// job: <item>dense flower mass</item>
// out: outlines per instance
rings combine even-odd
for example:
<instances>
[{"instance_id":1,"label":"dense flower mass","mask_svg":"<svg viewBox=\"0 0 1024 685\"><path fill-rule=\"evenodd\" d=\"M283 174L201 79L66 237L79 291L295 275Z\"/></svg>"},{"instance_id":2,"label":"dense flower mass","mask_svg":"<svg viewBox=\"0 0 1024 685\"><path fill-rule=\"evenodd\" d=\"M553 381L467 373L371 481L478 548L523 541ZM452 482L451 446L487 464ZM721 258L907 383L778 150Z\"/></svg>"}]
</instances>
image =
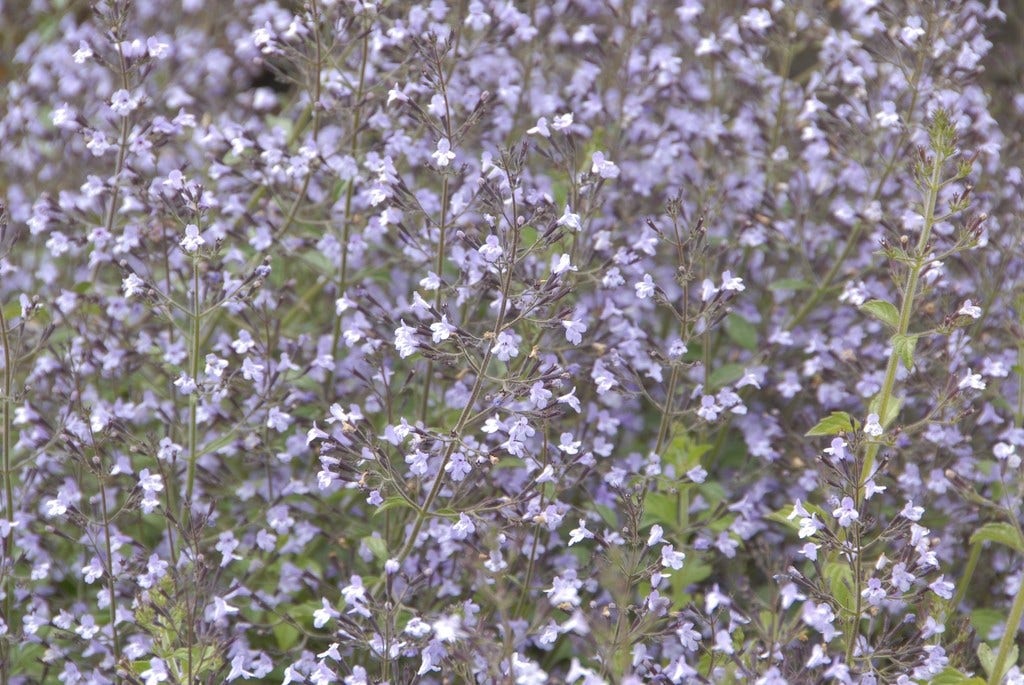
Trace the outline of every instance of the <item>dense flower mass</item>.
<instances>
[{"instance_id":1,"label":"dense flower mass","mask_svg":"<svg viewBox=\"0 0 1024 685\"><path fill-rule=\"evenodd\" d=\"M1021 8L970 0L725 0L379 2L372 0L131 0L0 2L0 399L0 685L19 683L658 683L1024 683L1016 644L1024 612L1024 362L1022 96L1006 96L1007 79L1019 86Z\"/></svg>"}]
</instances>

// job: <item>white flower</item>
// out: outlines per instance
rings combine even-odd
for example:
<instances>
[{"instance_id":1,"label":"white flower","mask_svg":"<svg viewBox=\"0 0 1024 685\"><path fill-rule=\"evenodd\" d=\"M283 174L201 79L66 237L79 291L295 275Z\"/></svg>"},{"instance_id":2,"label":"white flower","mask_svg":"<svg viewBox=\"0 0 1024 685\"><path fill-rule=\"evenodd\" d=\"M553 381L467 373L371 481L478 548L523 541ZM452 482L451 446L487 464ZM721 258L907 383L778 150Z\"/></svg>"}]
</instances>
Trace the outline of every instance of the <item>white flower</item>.
<instances>
[{"instance_id":1,"label":"white flower","mask_svg":"<svg viewBox=\"0 0 1024 685\"><path fill-rule=\"evenodd\" d=\"M587 529L585 519L579 519L579 526L571 531L568 546L578 543L585 539L591 539L595 537L595 534Z\"/></svg>"},{"instance_id":2,"label":"white flower","mask_svg":"<svg viewBox=\"0 0 1024 685\"><path fill-rule=\"evenodd\" d=\"M572 125L573 121L573 113L565 113L554 117L551 126L554 130L559 131L566 129Z\"/></svg>"},{"instance_id":3,"label":"white flower","mask_svg":"<svg viewBox=\"0 0 1024 685\"><path fill-rule=\"evenodd\" d=\"M645 274L642 281L636 283L634 287L638 298L641 299L646 299L652 296L655 291L655 286L652 278L649 274Z\"/></svg>"},{"instance_id":4,"label":"white flower","mask_svg":"<svg viewBox=\"0 0 1024 685\"><path fill-rule=\"evenodd\" d=\"M415 329L406 325L402 320L400 327L395 330L395 346L401 358L405 358L414 354L418 346L418 343L415 338Z\"/></svg>"},{"instance_id":5,"label":"white flower","mask_svg":"<svg viewBox=\"0 0 1024 685\"><path fill-rule=\"evenodd\" d=\"M970 299L964 301L964 303L956 314L970 317L974 319L979 319L982 314L981 308L976 305L974 305Z\"/></svg>"},{"instance_id":6,"label":"white flower","mask_svg":"<svg viewBox=\"0 0 1024 685\"><path fill-rule=\"evenodd\" d=\"M552 275L559 275L568 271L578 271L577 267L571 264L570 259L570 255L562 253L560 256L552 257Z\"/></svg>"},{"instance_id":7,"label":"white flower","mask_svg":"<svg viewBox=\"0 0 1024 685\"><path fill-rule=\"evenodd\" d=\"M745 290L745 286L743 285L742 278L734 277L729 270L722 272L722 279L723 283L721 289L728 291L737 291L737 292Z\"/></svg>"},{"instance_id":8,"label":"white flower","mask_svg":"<svg viewBox=\"0 0 1024 685\"><path fill-rule=\"evenodd\" d=\"M567 204L561 217L556 221L556 225L562 227L566 227L576 232L580 231L582 228L581 219L579 215L572 212L569 205Z\"/></svg>"},{"instance_id":9,"label":"white flower","mask_svg":"<svg viewBox=\"0 0 1024 685\"><path fill-rule=\"evenodd\" d=\"M527 130L527 133L531 135L540 135L546 138L550 137L550 132L546 117L539 117L535 126Z\"/></svg>"},{"instance_id":10,"label":"white flower","mask_svg":"<svg viewBox=\"0 0 1024 685\"><path fill-rule=\"evenodd\" d=\"M126 116L138 107L138 100L132 97L130 93L124 89L120 89L111 96L111 102L110 107L113 112L121 117Z\"/></svg>"},{"instance_id":11,"label":"white flower","mask_svg":"<svg viewBox=\"0 0 1024 685\"><path fill-rule=\"evenodd\" d=\"M448 166L450 162L454 160L456 156L451 150L450 142L447 138L443 138L438 141L436 151L431 156L435 159L437 166L442 168Z\"/></svg>"},{"instance_id":12,"label":"white flower","mask_svg":"<svg viewBox=\"0 0 1024 685\"><path fill-rule=\"evenodd\" d=\"M986 384L980 374L973 373L969 367L966 374L966 375L958 384L958 388L962 390L968 388L979 390L983 390L986 388Z\"/></svg>"},{"instance_id":13,"label":"white flower","mask_svg":"<svg viewBox=\"0 0 1024 685\"><path fill-rule=\"evenodd\" d=\"M201 245L205 244L205 239L201 236L197 225L193 224L188 224L185 229L185 236L179 243L182 248L185 252L192 253L196 251Z\"/></svg>"},{"instance_id":14,"label":"white flower","mask_svg":"<svg viewBox=\"0 0 1024 685\"><path fill-rule=\"evenodd\" d=\"M135 274L131 273L123 280L122 285L125 297L129 299L138 293L144 291L145 285L144 281Z\"/></svg>"},{"instance_id":15,"label":"white flower","mask_svg":"<svg viewBox=\"0 0 1024 685\"><path fill-rule=\"evenodd\" d=\"M607 179L613 179L619 176L620 171L617 165L610 160L606 160L604 154L599 151L595 151L592 155L592 165L591 172L597 174L602 178Z\"/></svg>"},{"instance_id":16,"label":"white flower","mask_svg":"<svg viewBox=\"0 0 1024 685\"><path fill-rule=\"evenodd\" d=\"M867 416L866 422L864 428L865 434L875 437L882 435L883 429L880 423L878 414L872 413Z\"/></svg>"},{"instance_id":17,"label":"white flower","mask_svg":"<svg viewBox=\"0 0 1024 685\"><path fill-rule=\"evenodd\" d=\"M432 332L432 341L436 344L448 339L457 328L449 323L446 315L442 314L442 318L440 322L436 322L430 325L430 328Z\"/></svg>"}]
</instances>

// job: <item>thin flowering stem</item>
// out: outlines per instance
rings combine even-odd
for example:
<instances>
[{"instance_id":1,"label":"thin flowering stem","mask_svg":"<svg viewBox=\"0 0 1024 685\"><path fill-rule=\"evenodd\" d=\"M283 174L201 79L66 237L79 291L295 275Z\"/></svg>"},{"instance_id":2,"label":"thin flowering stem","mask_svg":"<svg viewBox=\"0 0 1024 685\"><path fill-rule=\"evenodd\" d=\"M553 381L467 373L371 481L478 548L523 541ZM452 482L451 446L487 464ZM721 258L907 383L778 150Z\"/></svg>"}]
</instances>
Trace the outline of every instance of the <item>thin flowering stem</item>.
<instances>
[{"instance_id":1,"label":"thin flowering stem","mask_svg":"<svg viewBox=\"0 0 1024 685\"><path fill-rule=\"evenodd\" d=\"M939 190L942 186L942 172L952 150L952 139L941 140L943 147L935 146L931 160L931 167L924 182L923 213L923 222L915 250L908 264L908 272L902 294L896 336L905 336L908 332L915 305L919 280L926 261L925 249L930 239L934 223ZM884 429L890 422L890 407L895 400L894 393L897 371L901 360L898 346L893 343L887 364L881 390L878 396L878 413L879 419ZM877 441L871 441L866 450L857 491L857 503L863 500L865 484L874 476L875 463L881 444ZM935 128L950 125L944 118L941 123L932 123ZM942 135L949 137L950 133L943 132Z\"/></svg>"},{"instance_id":2,"label":"thin flowering stem","mask_svg":"<svg viewBox=\"0 0 1024 685\"><path fill-rule=\"evenodd\" d=\"M351 179L347 184L345 192L344 215L340 240L341 257L338 265L336 291L337 298L344 296L349 280L349 247L353 222L352 207L355 190L355 180ZM360 129L362 124L362 108L365 95L366 75L369 58L369 50L370 30L364 30L362 35L358 84L356 90L349 134L349 151L354 157L357 153ZM342 312L336 312L332 337L332 353L337 356L342 330ZM332 369L328 385L328 389L333 385L334 371Z\"/></svg>"},{"instance_id":3,"label":"thin flowering stem","mask_svg":"<svg viewBox=\"0 0 1024 685\"><path fill-rule=\"evenodd\" d=\"M188 370L190 383L198 384L202 334L202 313L200 293L200 258L197 252L191 257L193 277L191 287L192 312L190 318L189 354L188 359L189 365ZM189 393L189 411L187 427L187 443L188 457L186 477L186 490L181 513L183 522L189 520L194 503L196 469L199 456L198 431L198 386Z\"/></svg>"},{"instance_id":4,"label":"thin flowering stem","mask_svg":"<svg viewBox=\"0 0 1024 685\"><path fill-rule=\"evenodd\" d=\"M446 250L446 241L448 224L449 194L449 174L447 170L443 170L441 205L441 216L438 226L439 234L434 269L439 279L443 279ZM424 377L424 388L421 401L420 414L420 420L426 423L430 396L430 388L433 376L433 360L428 358L426 371ZM451 141L451 113L448 102L443 69L438 69L440 86L445 108L444 123L446 140ZM434 307L439 310L442 302L442 288L438 287L435 292Z\"/></svg>"},{"instance_id":5,"label":"thin flowering stem","mask_svg":"<svg viewBox=\"0 0 1024 685\"><path fill-rule=\"evenodd\" d=\"M445 468L455 451L483 388L486 377L484 372L488 367L493 357L495 347L489 341L487 345L469 397L454 426L449 433L451 437L448 441L432 485L423 503L416 511L411 530L403 546L395 558L399 565L403 563L415 546L419 534L439 494L447 474ZM517 221L519 215L513 190L511 204L512 216L508 221L512 235L510 252L499 294L501 301L498 314L491 332L490 340L494 340L503 329L511 292L512 274L516 265L520 228ZM382 580L373 589L374 594L379 591Z\"/></svg>"},{"instance_id":6,"label":"thin flowering stem","mask_svg":"<svg viewBox=\"0 0 1024 685\"><path fill-rule=\"evenodd\" d=\"M14 578L14 494L12 465L11 420L14 357L11 353L8 323L2 307L0 307L0 344L3 348L3 394L1 407L3 432L0 441L4 498L4 513L8 530L3 540L3 556L2 563L4 602L3 620L6 624L9 631L13 626ZM10 643L4 640L0 652L2 659L0 666L0 681L5 685L9 682L11 674L11 654Z\"/></svg>"}]
</instances>

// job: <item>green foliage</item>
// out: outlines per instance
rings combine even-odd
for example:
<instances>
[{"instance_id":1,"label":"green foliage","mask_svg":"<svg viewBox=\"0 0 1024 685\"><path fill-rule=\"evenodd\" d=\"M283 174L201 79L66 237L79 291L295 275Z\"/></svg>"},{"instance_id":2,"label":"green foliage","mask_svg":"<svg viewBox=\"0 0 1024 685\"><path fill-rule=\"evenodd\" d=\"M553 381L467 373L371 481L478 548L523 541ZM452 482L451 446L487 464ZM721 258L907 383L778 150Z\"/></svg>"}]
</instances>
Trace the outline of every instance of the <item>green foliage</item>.
<instances>
[{"instance_id":1,"label":"green foliage","mask_svg":"<svg viewBox=\"0 0 1024 685\"><path fill-rule=\"evenodd\" d=\"M856 429L856 421L847 412L836 411L818 422L817 424L805 433L805 436L811 437L818 436L831 436L846 433L853 433Z\"/></svg>"},{"instance_id":2,"label":"green foliage","mask_svg":"<svg viewBox=\"0 0 1024 685\"><path fill-rule=\"evenodd\" d=\"M862 304L860 309L895 330L899 328L899 311L894 305L888 302L875 299Z\"/></svg>"},{"instance_id":3,"label":"green foliage","mask_svg":"<svg viewBox=\"0 0 1024 685\"><path fill-rule=\"evenodd\" d=\"M992 522L984 525L972 534L970 541L971 545L977 542L993 542L1010 548L1020 553L1024 553L1024 541L1018 529L1008 523L1002 522Z\"/></svg>"}]
</instances>

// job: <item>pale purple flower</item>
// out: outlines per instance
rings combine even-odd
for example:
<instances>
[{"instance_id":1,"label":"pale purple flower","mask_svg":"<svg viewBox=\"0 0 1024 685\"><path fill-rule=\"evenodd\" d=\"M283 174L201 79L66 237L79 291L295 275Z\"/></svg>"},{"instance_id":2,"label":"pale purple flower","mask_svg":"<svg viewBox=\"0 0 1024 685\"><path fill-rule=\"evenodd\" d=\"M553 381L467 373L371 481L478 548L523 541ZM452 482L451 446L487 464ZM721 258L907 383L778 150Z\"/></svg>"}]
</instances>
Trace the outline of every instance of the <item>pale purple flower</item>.
<instances>
[{"instance_id":1,"label":"pale purple flower","mask_svg":"<svg viewBox=\"0 0 1024 685\"><path fill-rule=\"evenodd\" d=\"M441 168L446 167L456 158L456 154L451 149L450 141L446 138L441 138L438 142L435 151L431 155L434 159L437 166Z\"/></svg>"},{"instance_id":2,"label":"pale purple flower","mask_svg":"<svg viewBox=\"0 0 1024 685\"><path fill-rule=\"evenodd\" d=\"M198 250L206 241L200 234L198 226L194 224L188 224L185 229L185 236L179 243L183 250L188 253L192 253Z\"/></svg>"},{"instance_id":3,"label":"pale purple flower","mask_svg":"<svg viewBox=\"0 0 1024 685\"><path fill-rule=\"evenodd\" d=\"M620 171L617 165L611 161L606 159L603 152L595 151L592 155L592 162L591 173L597 174L604 179L616 179L619 175Z\"/></svg>"},{"instance_id":4,"label":"pale purple flower","mask_svg":"<svg viewBox=\"0 0 1024 685\"><path fill-rule=\"evenodd\" d=\"M854 500L850 497L844 497L839 506L832 512L841 527L849 527L854 522L859 519L859 513L856 508Z\"/></svg>"}]
</instances>

